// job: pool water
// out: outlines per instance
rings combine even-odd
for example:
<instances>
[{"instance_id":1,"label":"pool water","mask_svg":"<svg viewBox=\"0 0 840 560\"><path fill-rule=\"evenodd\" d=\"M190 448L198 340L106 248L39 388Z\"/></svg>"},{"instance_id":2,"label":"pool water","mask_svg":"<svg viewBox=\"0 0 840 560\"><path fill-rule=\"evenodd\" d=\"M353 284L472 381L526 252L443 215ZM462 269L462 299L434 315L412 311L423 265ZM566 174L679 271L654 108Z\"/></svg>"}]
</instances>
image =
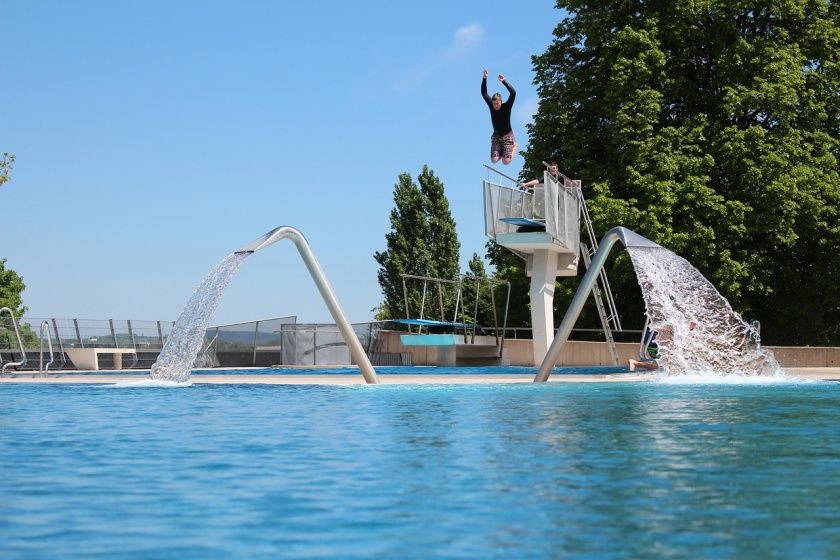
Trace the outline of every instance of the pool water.
<instances>
[{"instance_id":1,"label":"pool water","mask_svg":"<svg viewBox=\"0 0 840 560\"><path fill-rule=\"evenodd\" d=\"M183 388L119 388L91 385L0 385L0 558L262 558L266 557L411 558L838 558L840 550L840 384L689 385L609 384L370 386L197 385Z\"/></svg>"}]
</instances>

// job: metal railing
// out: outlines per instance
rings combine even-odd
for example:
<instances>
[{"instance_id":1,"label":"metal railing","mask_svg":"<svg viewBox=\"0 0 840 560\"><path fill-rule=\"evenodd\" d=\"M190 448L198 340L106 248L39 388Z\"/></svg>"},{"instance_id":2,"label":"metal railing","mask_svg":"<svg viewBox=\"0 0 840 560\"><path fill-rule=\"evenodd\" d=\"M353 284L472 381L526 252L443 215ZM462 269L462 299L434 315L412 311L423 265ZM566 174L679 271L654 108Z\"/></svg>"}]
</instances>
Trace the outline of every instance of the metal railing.
<instances>
[{"instance_id":1,"label":"metal railing","mask_svg":"<svg viewBox=\"0 0 840 560\"><path fill-rule=\"evenodd\" d=\"M488 170L494 172L498 177L485 179L483 185L486 235L495 240L499 234L514 233L518 231L519 225L505 220L514 219L524 219L543 224L546 232L558 242L573 251L577 252L580 235L580 199L576 191L580 189L571 181L561 183L553 178L547 171L544 175L543 186L528 190L523 189L519 182L490 167L485 165Z\"/></svg>"},{"instance_id":2,"label":"metal railing","mask_svg":"<svg viewBox=\"0 0 840 560\"><path fill-rule=\"evenodd\" d=\"M46 320L41 322L39 337L40 341L39 362L39 375L43 376L47 374L50 366L54 363L54 356L52 342L52 337L51 337L49 324ZM44 344L45 332L48 345L49 356L49 360L45 365L43 360L44 348Z\"/></svg>"},{"instance_id":3,"label":"metal railing","mask_svg":"<svg viewBox=\"0 0 840 560\"><path fill-rule=\"evenodd\" d=\"M107 319L99 320L87 319L39 318L21 317L14 326L19 326L25 336L19 346L24 356L39 356L42 351L42 340L47 332L49 336L48 343L54 347L54 360L50 367L61 369L74 367L64 351L68 348L131 348L135 350L133 361L127 367L149 367L164 344L173 325L172 321L155 321ZM0 355L18 353L10 346L15 342L8 336L2 337L4 329L0 329ZM7 364L7 367L15 366L19 369L26 364L25 360L22 364ZM11 324L5 331L11 332ZM5 317L0 319L0 328L2 324ZM105 356L106 363L109 358Z\"/></svg>"},{"instance_id":4,"label":"metal railing","mask_svg":"<svg viewBox=\"0 0 840 560\"><path fill-rule=\"evenodd\" d=\"M17 362L11 361L3 365L0 369L0 378L4 375L7 368L12 367L18 367L22 366L26 363L27 358L17 322L12 309L8 307L0 308L0 317L2 317L3 312L6 311L10 317L11 323L13 327L16 339L21 355L21 360Z\"/></svg>"}]
</instances>

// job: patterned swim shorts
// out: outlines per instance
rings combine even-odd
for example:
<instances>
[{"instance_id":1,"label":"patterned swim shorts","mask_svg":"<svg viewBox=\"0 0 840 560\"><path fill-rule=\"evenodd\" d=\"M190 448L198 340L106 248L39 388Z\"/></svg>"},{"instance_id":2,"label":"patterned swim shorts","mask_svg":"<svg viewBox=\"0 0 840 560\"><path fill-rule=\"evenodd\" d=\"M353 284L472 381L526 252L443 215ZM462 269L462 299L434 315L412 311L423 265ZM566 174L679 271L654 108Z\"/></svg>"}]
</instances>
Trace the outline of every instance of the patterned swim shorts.
<instances>
[{"instance_id":1,"label":"patterned swim shorts","mask_svg":"<svg viewBox=\"0 0 840 560\"><path fill-rule=\"evenodd\" d=\"M514 133L512 131L502 135L493 134L491 137L491 158L499 158L512 159L514 154L513 155L515 140Z\"/></svg>"}]
</instances>

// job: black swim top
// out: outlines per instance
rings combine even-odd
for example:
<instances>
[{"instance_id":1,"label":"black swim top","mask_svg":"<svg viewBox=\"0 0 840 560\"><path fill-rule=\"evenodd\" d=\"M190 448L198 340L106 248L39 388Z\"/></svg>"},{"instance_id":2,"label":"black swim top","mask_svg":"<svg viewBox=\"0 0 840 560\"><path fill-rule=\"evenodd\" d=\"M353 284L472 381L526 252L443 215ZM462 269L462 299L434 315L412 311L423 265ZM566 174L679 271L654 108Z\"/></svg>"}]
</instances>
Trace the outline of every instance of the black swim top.
<instances>
[{"instance_id":1,"label":"black swim top","mask_svg":"<svg viewBox=\"0 0 840 560\"><path fill-rule=\"evenodd\" d=\"M503 103L499 110L495 110L492 105L492 100L487 91L487 81L484 77L482 80L481 89L482 96L489 108L495 136L496 135L503 135L513 131L510 122L511 114L511 110L515 99L516 93L513 87L507 82L502 82L509 92L508 100Z\"/></svg>"}]
</instances>

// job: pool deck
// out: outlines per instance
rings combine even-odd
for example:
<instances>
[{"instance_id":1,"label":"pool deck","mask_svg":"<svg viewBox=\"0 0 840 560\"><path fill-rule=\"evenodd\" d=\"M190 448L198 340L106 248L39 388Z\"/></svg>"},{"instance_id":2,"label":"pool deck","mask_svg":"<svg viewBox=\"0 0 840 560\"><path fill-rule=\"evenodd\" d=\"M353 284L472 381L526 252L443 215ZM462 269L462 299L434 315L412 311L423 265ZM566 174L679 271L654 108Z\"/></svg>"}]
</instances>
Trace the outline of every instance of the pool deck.
<instances>
[{"instance_id":1,"label":"pool deck","mask_svg":"<svg viewBox=\"0 0 840 560\"><path fill-rule=\"evenodd\" d=\"M220 374L193 374L189 382L196 384L326 385L347 386L364 384L361 375L345 374ZM142 370L132 373L121 371L89 373L64 372L52 373L40 378L36 372L7 373L0 383L59 384L101 384L134 383L148 380L148 372ZM377 375L381 384L399 385L416 384L495 384L528 383L533 381L534 374L471 374L467 375L449 374L383 374ZM549 383L598 383L651 381L657 377L653 372L627 372L607 374L554 374L549 379ZM788 368L784 370L789 376L816 380L840 381L840 367L824 368Z\"/></svg>"}]
</instances>

